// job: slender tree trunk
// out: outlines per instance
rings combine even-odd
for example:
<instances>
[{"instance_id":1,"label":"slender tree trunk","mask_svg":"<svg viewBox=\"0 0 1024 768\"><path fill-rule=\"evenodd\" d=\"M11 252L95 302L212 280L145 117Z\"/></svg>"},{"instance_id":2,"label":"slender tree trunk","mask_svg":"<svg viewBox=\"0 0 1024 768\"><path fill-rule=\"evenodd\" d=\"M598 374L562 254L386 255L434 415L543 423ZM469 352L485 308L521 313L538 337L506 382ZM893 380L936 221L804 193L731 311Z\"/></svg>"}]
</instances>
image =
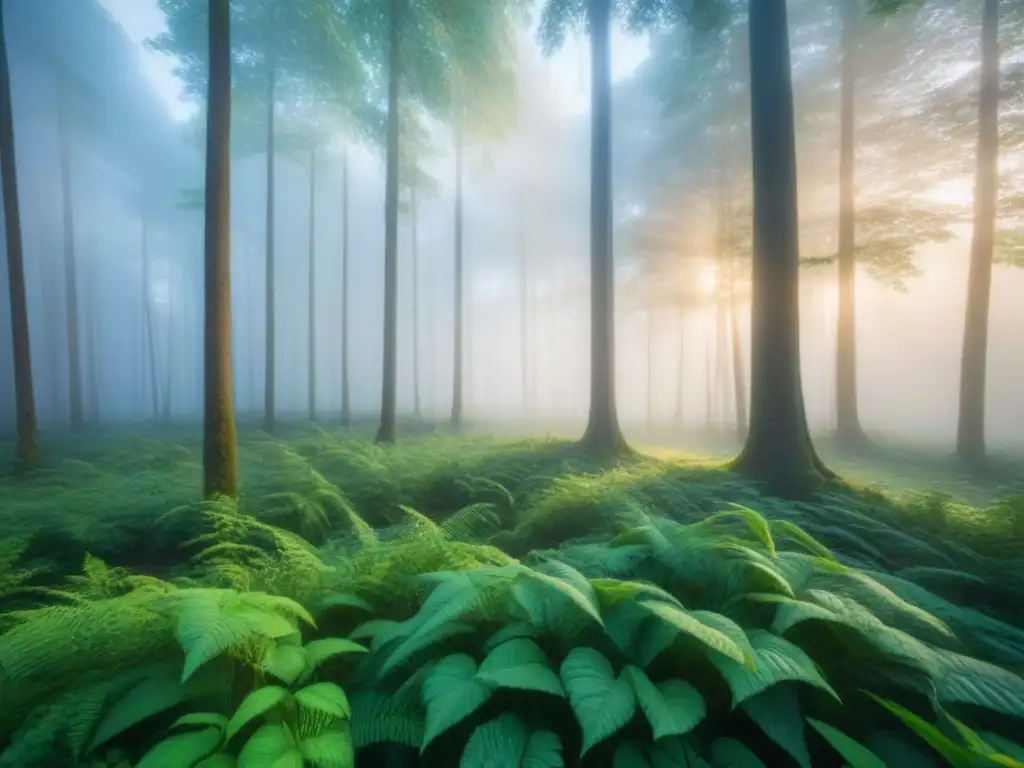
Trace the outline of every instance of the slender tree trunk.
<instances>
[{"instance_id":1,"label":"slender tree trunk","mask_svg":"<svg viewBox=\"0 0 1024 768\"><path fill-rule=\"evenodd\" d=\"M526 185L521 182L519 198L519 236L518 240L519 260L519 292L521 393L524 413L528 414L531 409L529 382L529 336L528 332L529 312L529 273L528 254L526 246Z\"/></svg>"},{"instance_id":2,"label":"slender tree trunk","mask_svg":"<svg viewBox=\"0 0 1024 768\"><path fill-rule=\"evenodd\" d=\"M267 82L266 104L267 116L266 157L265 230L265 367L264 390L264 429L269 432L274 431L276 414L275 399L275 327L276 323L275 300L275 119L276 93L276 62L271 42L268 41Z\"/></svg>"},{"instance_id":3,"label":"slender tree trunk","mask_svg":"<svg viewBox=\"0 0 1024 768\"><path fill-rule=\"evenodd\" d=\"M349 235L350 229L349 206L349 161L348 148L346 147L343 154L342 165L342 199L343 219L342 242L342 301L341 354L341 421L343 426L347 427L351 425L350 391L349 384L349 322L350 318L349 253Z\"/></svg>"},{"instance_id":4,"label":"slender tree trunk","mask_svg":"<svg viewBox=\"0 0 1024 768\"><path fill-rule=\"evenodd\" d=\"M84 422L79 332L79 319L72 193L70 139L68 135L67 118L65 107L64 84L58 83L57 110L60 169L61 177L64 250L66 334L68 361L68 391L70 411L70 424L73 432L82 429Z\"/></svg>"},{"instance_id":5,"label":"slender tree trunk","mask_svg":"<svg viewBox=\"0 0 1024 768\"><path fill-rule=\"evenodd\" d=\"M144 213L142 224L142 300L145 339L148 355L148 362L152 409L154 419L159 417L159 390L157 380L156 349L151 302L151 283L150 264L148 244L148 223Z\"/></svg>"},{"instance_id":6,"label":"slender tree trunk","mask_svg":"<svg viewBox=\"0 0 1024 768\"><path fill-rule=\"evenodd\" d=\"M229 22L229 0L209 0L209 74L205 185L205 279L204 292L205 314L204 343L204 498L211 498L220 495L234 497L237 493L236 431L232 392L231 357L230 226L230 129L231 95Z\"/></svg>"},{"instance_id":7,"label":"slender tree trunk","mask_svg":"<svg viewBox=\"0 0 1024 768\"><path fill-rule=\"evenodd\" d=\"M580 446L593 454L610 455L628 452L628 446L619 426L615 393L615 317L614 302L615 284L612 228L613 208L611 182L611 120L610 33L611 0L590 0L591 78L591 206L590 214L591 312L590 406L587 427Z\"/></svg>"},{"instance_id":8,"label":"slender tree trunk","mask_svg":"<svg viewBox=\"0 0 1024 768\"><path fill-rule=\"evenodd\" d=\"M308 404L310 421L316 421L316 286L315 249L316 173L316 149L310 151L309 194L309 244L308 295Z\"/></svg>"},{"instance_id":9,"label":"slender tree trunk","mask_svg":"<svg viewBox=\"0 0 1024 768\"><path fill-rule=\"evenodd\" d=\"M967 293L967 302L961 368L958 427L956 445L956 456L968 466L980 467L986 459L985 432L985 414L988 326L994 242L998 195L1000 50L998 40L999 0L985 0L983 8L982 57L974 212L974 225Z\"/></svg>"},{"instance_id":10,"label":"slender tree trunk","mask_svg":"<svg viewBox=\"0 0 1024 768\"><path fill-rule=\"evenodd\" d=\"M380 423L376 436L376 443L394 443L397 435L397 378L398 246L399 138L400 134L399 89L401 74L400 43L402 0L390 0L387 148L385 200L384 329L382 390Z\"/></svg>"},{"instance_id":11,"label":"slender tree trunk","mask_svg":"<svg viewBox=\"0 0 1024 768\"><path fill-rule=\"evenodd\" d=\"M165 385L163 394L162 413L162 419L166 422L171 420L172 401L175 373L175 353L176 347L175 338L175 327L177 319L177 307L176 303L177 287L175 283L176 273L172 266L168 266L168 295L166 333Z\"/></svg>"},{"instance_id":12,"label":"slender tree trunk","mask_svg":"<svg viewBox=\"0 0 1024 768\"><path fill-rule=\"evenodd\" d=\"M463 246L463 140L461 122L457 116L454 129L455 161L454 222L454 315L453 392L451 416L451 426L457 430L463 425L463 387L464 381L463 358L464 328L464 269Z\"/></svg>"},{"instance_id":13,"label":"slender tree trunk","mask_svg":"<svg viewBox=\"0 0 1024 768\"><path fill-rule=\"evenodd\" d=\"M29 323L27 305L16 162L9 66L4 25L3 0L0 0L0 182L2 186L8 271L8 284L11 319L17 431L16 458L21 465L31 462L37 457L37 424L31 364Z\"/></svg>"},{"instance_id":14,"label":"slender tree trunk","mask_svg":"<svg viewBox=\"0 0 1024 768\"><path fill-rule=\"evenodd\" d=\"M857 23L859 8L857 0L843 0L841 8L842 18L842 54L840 102L839 238L838 261L838 305L836 379L836 441L848 448L861 447L866 441L859 419L857 388L855 286L856 257L855 252L855 110Z\"/></svg>"},{"instance_id":15,"label":"slender tree trunk","mask_svg":"<svg viewBox=\"0 0 1024 768\"><path fill-rule=\"evenodd\" d=\"M420 386L419 343L419 279L418 246L417 205L417 185L414 179L410 186L411 208L410 214L411 234L412 276L412 306L413 326L412 331L413 357L414 413L417 418L422 418Z\"/></svg>"},{"instance_id":16,"label":"slender tree trunk","mask_svg":"<svg viewBox=\"0 0 1024 768\"><path fill-rule=\"evenodd\" d=\"M87 387L88 421L94 423L99 421L99 390L97 348L97 315L99 307L96 297L96 272L95 256L87 268L85 298L85 315L86 331L85 346L87 369Z\"/></svg>"},{"instance_id":17,"label":"slender tree trunk","mask_svg":"<svg viewBox=\"0 0 1024 768\"><path fill-rule=\"evenodd\" d=\"M801 496L813 492L831 473L818 458L809 435L801 386L799 323L799 259L796 163L791 65L785 0L748 0L752 147L754 190L754 240L751 350L752 366L751 422L744 448L733 464L735 470L761 483L773 494Z\"/></svg>"}]
</instances>

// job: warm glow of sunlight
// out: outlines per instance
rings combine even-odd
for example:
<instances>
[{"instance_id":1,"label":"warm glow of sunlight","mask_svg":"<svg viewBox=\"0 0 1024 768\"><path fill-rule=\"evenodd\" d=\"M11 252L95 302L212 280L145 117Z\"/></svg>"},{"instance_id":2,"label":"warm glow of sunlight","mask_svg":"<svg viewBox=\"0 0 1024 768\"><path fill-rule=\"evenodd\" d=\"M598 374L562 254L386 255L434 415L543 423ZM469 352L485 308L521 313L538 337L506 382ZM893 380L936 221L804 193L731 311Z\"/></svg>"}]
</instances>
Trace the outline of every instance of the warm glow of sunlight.
<instances>
[{"instance_id":1,"label":"warm glow of sunlight","mask_svg":"<svg viewBox=\"0 0 1024 768\"><path fill-rule=\"evenodd\" d=\"M940 205L961 206L970 206L973 201L973 184L968 180L949 180L935 186L928 192L927 197Z\"/></svg>"},{"instance_id":2,"label":"warm glow of sunlight","mask_svg":"<svg viewBox=\"0 0 1024 768\"><path fill-rule=\"evenodd\" d=\"M718 278L717 269L713 267L702 272L699 279L699 289L703 295L710 296L716 293L718 286Z\"/></svg>"}]
</instances>

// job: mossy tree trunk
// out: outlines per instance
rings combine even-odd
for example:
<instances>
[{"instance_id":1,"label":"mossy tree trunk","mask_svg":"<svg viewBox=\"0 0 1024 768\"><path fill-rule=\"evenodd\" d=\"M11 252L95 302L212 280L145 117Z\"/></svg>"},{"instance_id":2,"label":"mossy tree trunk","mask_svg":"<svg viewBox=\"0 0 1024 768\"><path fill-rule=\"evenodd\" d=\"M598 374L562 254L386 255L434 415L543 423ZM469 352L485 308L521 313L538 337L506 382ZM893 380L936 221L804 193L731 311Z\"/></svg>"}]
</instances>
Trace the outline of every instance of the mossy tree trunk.
<instances>
[{"instance_id":1,"label":"mossy tree trunk","mask_svg":"<svg viewBox=\"0 0 1024 768\"><path fill-rule=\"evenodd\" d=\"M276 324L275 303L275 120L276 94L276 65L273 43L268 37L266 107L267 111L266 164L265 177L266 181L265 202L265 329L264 429L269 432L274 431L276 410L275 401L275 329Z\"/></svg>"},{"instance_id":2,"label":"mossy tree trunk","mask_svg":"<svg viewBox=\"0 0 1024 768\"><path fill-rule=\"evenodd\" d=\"M76 257L75 252L70 139L65 100L65 84L57 82L57 117L62 200L63 240L65 291L65 308L70 426L74 432L84 428L84 419L79 328L79 319Z\"/></svg>"},{"instance_id":3,"label":"mossy tree trunk","mask_svg":"<svg viewBox=\"0 0 1024 768\"><path fill-rule=\"evenodd\" d=\"M859 418L857 387L855 286L856 261L855 250L855 107L858 0L842 0L841 8L842 20L841 49L839 208L837 357L836 362L836 439L843 446L854 449L867 442Z\"/></svg>"},{"instance_id":4,"label":"mossy tree trunk","mask_svg":"<svg viewBox=\"0 0 1024 768\"><path fill-rule=\"evenodd\" d=\"M591 202L590 216L591 314L590 406L587 427L579 445L583 450L596 455L614 455L628 452L628 446L619 425L615 392L615 340L613 224L613 207L611 181L611 112L610 33L611 0L589 0L591 64Z\"/></svg>"},{"instance_id":5,"label":"mossy tree trunk","mask_svg":"<svg viewBox=\"0 0 1024 768\"><path fill-rule=\"evenodd\" d=\"M387 146L385 193L384 317L382 389L380 420L375 442L391 444L397 440L397 378L398 242L399 144L400 129L399 90L401 74L400 44L402 0L390 0L388 92Z\"/></svg>"},{"instance_id":6,"label":"mossy tree trunk","mask_svg":"<svg viewBox=\"0 0 1024 768\"><path fill-rule=\"evenodd\" d=\"M981 78L974 211L974 224L967 292L967 302L962 353L956 455L966 465L977 468L985 462L985 411L988 325L998 188L998 166L999 144L998 126L1000 55L998 39L999 13L999 0L984 0L983 13Z\"/></svg>"},{"instance_id":7,"label":"mossy tree trunk","mask_svg":"<svg viewBox=\"0 0 1024 768\"><path fill-rule=\"evenodd\" d=\"M315 262L316 206L316 149L310 150L309 191L309 248L308 271L308 398L309 420L315 422L317 409L316 396L316 266Z\"/></svg>"},{"instance_id":8,"label":"mossy tree trunk","mask_svg":"<svg viewBox=\"0 0 1024 768\"><path fill-rule=\"evenodd\" d=\"M16 159L9 66L4 25L4 2L0 0L0 187L2 187L12 335L12 346L16 408L16 459L23 464L31 463L37 456L37 425L30 350L30 336L26 292Z\"/></svg>"},{"instance_id":9,"label":"mossy tree trunk","mask_svg":"<svg viewBox=\"0 0 1024 768\"><path fill-rule=\"evenodd\" d=\"M770 493L787 496L803 496L816 490L831 474L817 456L808 431L800 375L799 302L799 260L796 163L791 65L785 0L750 0L748 8L754 209L754 237L751 352L752 372L750 427L743 449L732 465L736 471L765 485Z\"/></svg>"},{"instance_id":10,"label":"mossy tree trunk","mask_svg":"<svg viewBox=\"0 0 1024 768\"><path fill-rule=\"evenodd\" d=\"M351 425L350 382L349 384L349 349L348 345L350 312L349 257L349 157L347 146L343 152L342 165L342 207L343 219L342 242L342 312L341 335L341 419L342 425L347 427Z\"/></svg>"},{"instance_id":11,"label":"mossy tree trunk","mask_svg":"<svg viewBox=\"0 0 1024 768\"><path fill-rule=\"evenodd\" d=\"M231 92L229 21L229 0L209 0L209 60L208 109L206 139L204 259L205 263L204 402L203 491L207 499L221 495L235 497L237 493L236 439L231 368L230 214L230 138Z\"/></svg>"}]
</instances>

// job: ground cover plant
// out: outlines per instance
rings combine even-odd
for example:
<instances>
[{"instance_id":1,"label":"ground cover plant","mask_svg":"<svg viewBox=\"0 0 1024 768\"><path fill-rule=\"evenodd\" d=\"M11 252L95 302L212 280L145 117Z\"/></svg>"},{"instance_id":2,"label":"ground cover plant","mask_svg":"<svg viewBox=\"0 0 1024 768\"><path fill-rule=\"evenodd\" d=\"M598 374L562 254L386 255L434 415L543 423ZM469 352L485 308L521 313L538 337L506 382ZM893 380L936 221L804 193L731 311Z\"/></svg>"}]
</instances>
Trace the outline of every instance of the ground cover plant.
<instances>
[{"instance_id":1,"label":"ground cover plant","mask_svg":"<svg viewBox=\"0 0 1024 768\"><path fill-rule=\"evenodd\" d=\"M268 766L272 765L543 766L1019 765L1024 756L1024 650L1021 504L1011 493L983 508L935 496L838 485L810 503L773 500L706 460L672 454L633 457L603 466L552 440L521 441L425 435L385 449L357 434L298 427L274 438L252 431L243 438L241 499L197 503L198 445L113 432L98 439L69 438L52 452L49 465L0 485L0 766Z\"/></svg>"}]
</instances>

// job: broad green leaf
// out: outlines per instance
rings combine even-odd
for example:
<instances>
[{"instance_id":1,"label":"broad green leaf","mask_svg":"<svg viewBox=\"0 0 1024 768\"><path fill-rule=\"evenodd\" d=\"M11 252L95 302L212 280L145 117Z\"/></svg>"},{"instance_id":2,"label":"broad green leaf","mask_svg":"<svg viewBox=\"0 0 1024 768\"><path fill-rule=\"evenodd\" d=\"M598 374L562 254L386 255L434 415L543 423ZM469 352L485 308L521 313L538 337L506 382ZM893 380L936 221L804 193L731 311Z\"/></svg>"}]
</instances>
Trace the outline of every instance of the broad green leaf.
<instances>
[{"instance_id":1,"label":"broad green leaf","mask_svg":"<svg viewBox=\"0 0 1024 768\"><path fill-rule=\"evenodd\" d=\"M236 768L237 761L234 755L221 752L205 758L193 766L193 768Z\"/></svg>"},{"instance_id":2,"label":"broad green leaf","mask_svg":"<svg viewBox=\"0 0 1024 768\"><path fill-rule=\"evenodd\" d=\"M675 737L670 737L656 742L648 747L648 756L651 762L652 768L708 768L712 768L710 764L699 755L691 745L681 738Z\"/></svg>"},{"instance_id":3,"label":"broad green leaf","mask_svg":"<svg viewBox=\"0 0 1024 768\"><path fill-rule=\"evenodd\" d=\"M373 606L365 600L357 596L343 593L332 593L325 596L316 602L316 609L318 613L328 609L336 607L352 607L369 612L373 612Z\"/></svg>"},{"instance_id":4,"label":"broad green leaf","mask_svg":"<svg viewBox=\"0 0 1024 768\"><path fill-rule=\"evenodd\" d=\"M635 714L637 702L634 692L627 681L621 677L616 678L610 662L598 651L585 647L577 647L571 651L561 665L561 679L583 733L582 755L598 743L609 737L625 726Z\"/></svg>"},{"instance_id":5,"label":"broad green leaf","mask_svg":"<svg viewBox=\"0 0 1024 768\"><path fill-rule=\"evenodd\" d=\"M367 647L343 638L324 638L307 643L304 648L311 667L315 669L326 659L339 655L353 653L367 653Z\"/></svg>"},{"instance_id":6,"label":"broad green leaf","mask_svg":"<svg viewBox=\"0 0 1024 768\"><path fill-rule=\"evenodd\" d=\"M131 689L111 707L97 727L94 737L87 751L91 752L98 747L149 717L177 706L189 698L189 689L181 683L179 674L171 667L153 676L145 678Z\"/></svg>"},{"instance_id":7,"label":"broad green leaf","mask_svg":"<svg viewBox=\"0 0 1024 768\"><path fill-rule=\"evenodd\" d=\"M896 703L870 693L865 693L897 717L909 728L952 765L956 768L970 768L975 765L975 760L970 750L966 749L949 738L936 727L919 716Z\"/></svg>"},{"instance_id":8,"label":"broad green leaf","mask_svg":"<svg viewBox=\"0 0 1024 768\"><path fill-rule=\"evenodd\" d=\"M655 585L641 582L606 578L590 579L590 581L602 608L608 609L620 604L624 601L633 599L640 595L650 597L671 604L680 605L679 601L672 595L663 589Z\"/></svg>"},{"instance_id":9,"label":"broad green leaf","mask_svg":"<svg viewBox=\"0 0 1024 768\"><path fill-rule=\"evenodd\" d=\"M317 768L354 768L355 762L355 755L350 732L347 727L333 729L304 739L298 744L304 759Z\"/></svg>"},{"instance_id":10,"label":"broad green leaf","mask_svg":"<svg viewBox=\"0 0 1024 768\"><path fill-rule=\"evenodd\" d=\"M423 741L424 727L424 708L417 689L404 694L394 695L371 689L354 692L351 698L353 715L349 725L354 747L360 749L387 742L392 742L413 748L419 748Z\"/></svg>"},{"instance_id":11,"label":"broad green leaf","mask_svg":"<svg viewBox=\"0 0 1024 768\"><path fill-rule=\"evenodd\" d=\"M733 707L779 683L790 681L806 683L829 693L839 701L839 696L825 680L810 657L799 647L787 640L764 630L753 630L750 634L750 640L755 652L756 666L753 671L727 658L713 657L711 661L727 681L733 696Z\"/></svg>"},{"instance_id":12,"label":"broad green leaf","mask_svg":"<svg viewBox=\"0 0 1024 768\"><path fill-rule=\"evenodd\" d=\"M544 573L540 571L523 566L520 577L512 587L512 593L520 604L531 616L533 593L528 589L523 589L524 585L523 580L551 588L567 598L598 624L603 624L597 599L588 582L589 593L561 578Z\"/></svg>"},{"instance_id":13,"label":"broad green leaf","mask_svg":"<svg viewBox=\"0 0 1024 768\"><path fill-rule=\"evenodd\" d=\"M477 666L473 658L465 654L453 654L440 660L424 681L422 690L423 698L426 708L426 722L421 751L440 735L472 714L491 698L493 687L489 684L476 678Z\"/></svg>"},{"instance_id":14,"label":"broad green leaf","mask_svg":"<svg viewBox=\"0 0 1024 768\"><path fill-rule=\"evenodd\" d=\"M532 638L537 637L539 633L536 627L529 623L525 622L513 622L503 626L503 627L492 634L485 643L484 651L488 653L498 646L510 640L521 638Z\"/></svg>"},{"instance_id":15,"label":"broad green leaf","mask_svg":"<svg viewBox=\"0 0 1024 768\"><path fill-rule=\"evenodd\" d=\"M778 531L783 533L802 545L811 553L819 557L837 562L834 554L826 547L795 524L785 520L771 520L768 524L773 534Z\"/></svg>"},{"instance_id":16,"label":"broad green leaf","mask_svg":"<svg viewBox=\"0 0 1024 768\"><path fill-rule=\"evenodd\" d=\"M622 676L630 685L651 726L655 741L670 735L686 735L702 721L708 712L702 695L691 685L681 680L668 680L654 684L642 670L634 666L628 666L623 669Z\"/></svg>"},{"instance_id":17,"label":"broad green leaf","mask_svg":"<svg viewBox=\"0 0 1024 768\"><path fill-rule=\"evenodd\" d=\"M303 756L290 729L284 723L266 723L252 735L242 748L238 757L237 768L303 768Z\"/></svg>"},{"instance_id":18,"label":"broad green leaf","mask_svg":"<svg viewBox=\"0 0 1024 768\"><path fill-rule=\"evenodd\" d=\"M766 735L793 757L801 768L811 768L810 756L806 745L805 724L796 687L789 683L779 683L743 702L742 708Z\"/></svg>"},{"instance_id":19,"label":"broad green leaf","mask_svg":"<svg viewBox=\"0 0 1024 768\"><path fill-rule=\"evenodd\" d=\"M262 715L288 698L289 694L285 688L273 685L268 685L253 691L245 697L230 719L225 732L225 737L229 740L245 726L254 719Z\"/></svg>"},{"instance_id":20,"label":"broad green leaf","mask_svg":"<svg viewBox=\"0 0 1024 768\"><path fill-rule=\"evenodd\" d=\"M178 718L171 726L173 728L192 725L199 725L210 726L224 730L228 723L228 718L219 713L209 712L198 712L184 715Z\"/></svg>"},{"instance_id":21,"label":"broad green leaf","mask_svg":"<svg viewBox=\"0 0 1024 768\"><path fill-rule=\"evenodd\" d=\"M937 694L940 701L970 704L1017 717L1024 717L1024 680L1011 672L979 660L947 651L935 651L931 658L930 670L935 680Z\"/></svg>"},{"instance_id":22,"label":"broad green leaf","mask_svg":"<svg viewBox=\"0 0 1024 768\"><path fill-rule=\"evenodd\" d=\"M1024 764L1024 745L1012 741L1003 736L996 734L982 731L977 734L997 752Z\"/></svg>"},{"instance_id":23,"label":"broad green leaf","mask_svg":"<svg viewBox=\"0 0 1024 768\"><path fill-rule=\"evenodd\" d=\"M558 676L551 668L548 660L543 651L534 641L527 638L520 638L507 641L490 652L481 664L477 673L477 679L496 687L539 691L562 697L565 693Z\"/></svg>"},{"instance_id":24,"label":"broad green leaf","mask_svg":"<svg viewBox=\"0 0 1024 768\"><path fill-rule=\"evenodd\" d=\"M298 680L307 669L308 663L306 651L302 646L278 645L270 648L264 657L261 666L264 671L284 682L290 684Z\"/></svg>"},{"instance_id":25,"label":"broad green leaf","mask_svg":"<svg viewBox=\"0 0 1024 768\"><path fill-rule=\"evenodd\" d=\"M507 713L477 727L469 738L459 764L459 768L563 768L564 764L561 741L555 733L544 730L531 731L521 719L512 713Z\"/></svg>"},{"instance_id":26,"label":"broad green leaf","mask_svg":"<svg viewBox=\"0 0 1024 768\"><path fill-rule=\"evenodd\" d=\"M135 767L138 768L166 768L170 766L190 766L213 753L221 745L222 733L219 728L206 728L206 729L177 734L164 739L147 752Z\"/></svg>"},{"instance_id":27,"label":"broad green leaf","mask_svg":"<svg viewBox=\"0 0 1024 768\"><path fill-rule=\"evenodd\" d=\"M820 733L839 754L850 764L850 768L887 768L886 764L868 749L836 728L823 722L808 717L807 722Z\"/></svg>"},{"instance_id":28,"label":"broad green leaf","mask_svg":"<svg viewBox=\"0 0 1024 768\"><path fill-rule=\"evenodd\" d=\"M643 744L635 741L623 741L617 748L613 758L612 768L652 768L651 762L648 760Z\"/></svg>"},{"instance_id":29,"label":"broad green leaf","mask_svg":"<svg viewBox=\"0 0 1024 768\"><path fill-rule=\"evenodd\" d=\"M709 648L742 665L751 662L740 645L735 640L719 629L706 624L684 609L665 603L650 601L642 601L641 605L654 614L680 631L697 639Z\"/></svg>"},{"instance_id":30,"label":"broad green leaf","mask_svg":"<svg viewBox=\"0 0 1024 768\"><path fill-rule=\"evenodd\" d=\"M767 768L763 762L747 747L743 743L731 738L719 738L711 746L712 765L716 768Z\"/></svg>"},{"instance_id":31,"label":"broad green leaf","mask_svg":"<svg viewBox=\"0 0 1024 768\"><path fill-rule=\"evenodd\" d=\"M327 682L317 682L296 691L293 695L301 708L321 712L334 717L343 718L348 718L351 713L349 701L343 689L335 683Z\"/></svg>"}]
</instances>

